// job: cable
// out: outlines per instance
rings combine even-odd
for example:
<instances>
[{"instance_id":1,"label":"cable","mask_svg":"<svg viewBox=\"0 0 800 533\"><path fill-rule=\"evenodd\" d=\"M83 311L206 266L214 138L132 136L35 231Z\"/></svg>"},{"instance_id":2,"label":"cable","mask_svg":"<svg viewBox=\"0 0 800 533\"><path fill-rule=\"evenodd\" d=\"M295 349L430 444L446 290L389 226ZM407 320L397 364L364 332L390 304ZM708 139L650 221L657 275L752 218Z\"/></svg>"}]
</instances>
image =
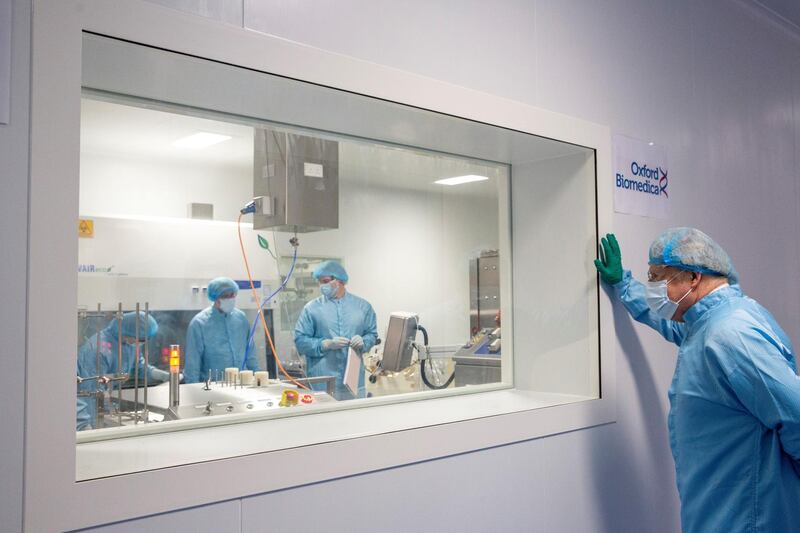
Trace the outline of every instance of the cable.
<instances>
[{"instance_id":1,"label":"cable","mask_svg":"<svg viewBox=\"0 0 800 533\"><path fill-rule=\"evenodd\" d=\"M306 390L310 390L308 386L303 385L290 376L281 363L276 350L264 316L263 309L259 305L258 315L260 318L268 341L275 358L276 363L279 368L288 379L290 381L299 387ZM252 293L256 302L258 302L258 295L256 291L244 245L241 230L241 219L244 214L241 211L237 221L237 229L240 246L248 277Z\"/></svg>"},{"instance_id":2,"label":"cable","mask_svg":"<svg viewBox=\"0 0 800 533\"><path fill-rule=\"evenodd\" d=\"M294 252L293 260L288 274L280 286L268 296L263 299L260 305L260 309L263 310L269 301L282 291L286 286L293 272L297 258L297 250L295 247ZM257 320L253 322L248 339L245 356L241 369L243 369L252 346L254 337L259 321ZM277 358L277 354L272 354Z\"/></svg>"},{"instance_id":3,"label":"cable","mask_svg":"<svg viewBox=\"0 0 800 533\"><path fill-rule=\"evenodd\" d=\"M433 385L428 379L426 373L426 362L431 360L427 357L423 360L420 360L421 376L422 380L427 387L434 390L441 390L450 386L453 381L455 376L455 371L443 385ZM417 329L423 333L423 340L426 351L427 351L429 340L427 330L420 325L417 325Z\"/></svg>"}]
</instances>

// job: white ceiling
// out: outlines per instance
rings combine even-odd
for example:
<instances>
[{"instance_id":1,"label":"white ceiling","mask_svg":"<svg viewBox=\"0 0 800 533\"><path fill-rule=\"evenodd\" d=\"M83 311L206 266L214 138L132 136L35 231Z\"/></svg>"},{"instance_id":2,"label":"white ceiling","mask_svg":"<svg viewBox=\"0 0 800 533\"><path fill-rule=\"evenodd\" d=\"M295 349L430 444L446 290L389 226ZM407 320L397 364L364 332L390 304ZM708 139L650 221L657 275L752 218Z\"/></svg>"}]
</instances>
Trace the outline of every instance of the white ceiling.
<instances>
[{"instance_id":1,"label":"white ceiling","mask_svg":"<svg viewBox=\"0 0 800 533\"><path fill-rule=\"evenodd\" d=\"M247 126L95 100L83 99L81 113L81 151L91 153L124 158L143 158L200 164L252 166L253 150L253 128ZM171 145L174 141L201 131L232 136L230 140L202 149L178 148Z\"/></svg>"},{"instance_id":2,"label":"white ceiling","mask_svg":"<svg viewBox=\"0 0 800 533\"><path fill-rule=\"evenodd\" d=\"M120 158L120 164L130 161L179 165L207 165L223 172L227 168L239 175L252 173L254 146L253 127L244 125L85 98L82 102L81 129L81 153ZM461 194L496 196L497 181L468 184L446 188L432 183L438 179L469 174L477 174L497 179L505 173L504 166L398 147L359 142L340 142L340 180L366 186L449 192ZM227 135L232 139L202 149L178 148L171 145L174 141L198 132L206 132Z\"/></svg>"}]
</instances>

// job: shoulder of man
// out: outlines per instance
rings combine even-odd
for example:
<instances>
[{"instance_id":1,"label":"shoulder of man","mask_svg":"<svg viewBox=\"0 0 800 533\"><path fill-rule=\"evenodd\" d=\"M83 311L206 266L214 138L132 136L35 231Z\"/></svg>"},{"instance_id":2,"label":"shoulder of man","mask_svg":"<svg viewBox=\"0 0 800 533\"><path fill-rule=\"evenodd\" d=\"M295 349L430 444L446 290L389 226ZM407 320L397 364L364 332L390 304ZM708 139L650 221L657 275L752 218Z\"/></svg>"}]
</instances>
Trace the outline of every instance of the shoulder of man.
<instances>
[{"instance_id":1,"label":"shoulder of man","mask_svg":"<svg viewBox=\"0 0 800 533\"><path fill-rule=\"evenodd\" d=\"M715 316L709 323L705 340L705 344L707 356L719 359L732 369L742 363L744 359L766 355L771 352L778 354L785 350L784 343L779 332L775 331L773 324L760 313L761 307L754 300L748 299L728 306ZM760 348L754 352L754 347Z\"/></svg>"},{"instance_id":2,"label":"shoulder of man","mask_svg":"<svg viewBox=\"0 0 800 533\"><path fill-rule=\"evenodd\" d=\"M310 300L305 304L303 308L303 312L306 312L323 305L326 299L321 295Z\"/></svg>"},{"instance_id":3,"label":"shoulder of man","mask_svg":"<svg viewBox=\"0 0 800 533\"><path fill-rule=\"evenodd\" d=\"M348 297L358 304L366 306L371 307L371 304L365 299L348 291L346 294L347 298Z\"/></svg>"},{"instance_id":4,"label":"shoulder of man","mask_svg":"<svg viewBox=\"0 0 800 533\"><path fill-rule=\"evenodd\" d=\"M248 321L247 316L244 312L244 311L238 308L234 308L232 312L232 316L234 316L237 320L241 320Z\"/></svg>"},{"instance_id":5,"label":"shoulder of man","mask_svg":"<svg viewBox=\"0 0 800 533\"><path fill-rule=\"evenodd\" d=\"M213 306L209 306L200 311L192 318L190 322L190 326L193 324L198 324L201 322L206 320L210 315L213 310Z\"/></svg>"}]
</instances>

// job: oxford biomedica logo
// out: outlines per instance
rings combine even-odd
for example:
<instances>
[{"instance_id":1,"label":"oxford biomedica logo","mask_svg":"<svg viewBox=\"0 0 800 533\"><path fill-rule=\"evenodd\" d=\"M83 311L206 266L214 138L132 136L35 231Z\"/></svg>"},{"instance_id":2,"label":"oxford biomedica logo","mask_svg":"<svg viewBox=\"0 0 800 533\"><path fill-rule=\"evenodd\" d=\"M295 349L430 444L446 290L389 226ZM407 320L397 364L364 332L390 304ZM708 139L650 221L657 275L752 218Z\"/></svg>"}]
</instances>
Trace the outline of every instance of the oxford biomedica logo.
<instances>
[{"instance_id":1,"label":"oxford biomedica logo","mask_svg":"<svg viewBox=\"0 0 800 533\"><path fill-rule=\"evenodd\" d=\"M616 135L614 139L614 158L615 212L660 218L666 218L669 213L669 181L665 147L627 137Z\"/></svg>"},{"instance_id":2,"label":"oxford biomedica logo","mask_svg":"<svg viewBox=\"0 0 800 533\"><path fill-rule=\"evenodd\" d=\"M619 172L616 173L616 187L626 189L633 189L639 192L656 195L665 195L668 199L668 193L667 189L668 183L667 170L660 167L652 168L648 167L646 162L632 161L630 165L630 173L636 178L630 179L626 178L625 175Z\"/></svg>"}]
</instances>

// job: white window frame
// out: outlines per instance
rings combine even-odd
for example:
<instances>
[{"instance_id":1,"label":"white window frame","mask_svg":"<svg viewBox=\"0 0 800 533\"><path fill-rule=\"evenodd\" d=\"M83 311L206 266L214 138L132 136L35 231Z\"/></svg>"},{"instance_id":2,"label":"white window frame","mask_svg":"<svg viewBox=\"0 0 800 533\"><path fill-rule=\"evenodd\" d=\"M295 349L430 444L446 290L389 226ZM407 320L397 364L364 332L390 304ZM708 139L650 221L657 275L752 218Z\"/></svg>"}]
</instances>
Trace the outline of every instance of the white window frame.
<instances>
[{"instance_id":1,"label":"white window frame","mask_svg":"<svg viewBox=\"0 0 800 533\"><path fill-rule=\"evenodd\" d=\"M510 443L612 422L616 420L615 332L610 301L600 290L601 399L543 408L513 389L425 401L485 403L489 408L480 418L440 420L382 428L380 433L300 445L274 451L230 457L230 449L215 460L76 483L74 404L63 400L74 397L74 356L67 347L75 344L74 304L77 292L75 226L78 216L78 192L82 33L87 31L375 97L593 148L597 173L597 220L600 234L611 231L612 207L610 132L608 128L486 94L167 9L137 0L35 0L33 12L30 192L26 398L25 512L26 531L69 530L224 500ZM218 442L240 442L245 431L253 441L268 422L208 429ZM387 421L394 406L388 405L314 416L351 416L340 423L357 424L358 418ZM137 438L109 441L136 451L147 442Z\"/></svg>"}]
</instances>

